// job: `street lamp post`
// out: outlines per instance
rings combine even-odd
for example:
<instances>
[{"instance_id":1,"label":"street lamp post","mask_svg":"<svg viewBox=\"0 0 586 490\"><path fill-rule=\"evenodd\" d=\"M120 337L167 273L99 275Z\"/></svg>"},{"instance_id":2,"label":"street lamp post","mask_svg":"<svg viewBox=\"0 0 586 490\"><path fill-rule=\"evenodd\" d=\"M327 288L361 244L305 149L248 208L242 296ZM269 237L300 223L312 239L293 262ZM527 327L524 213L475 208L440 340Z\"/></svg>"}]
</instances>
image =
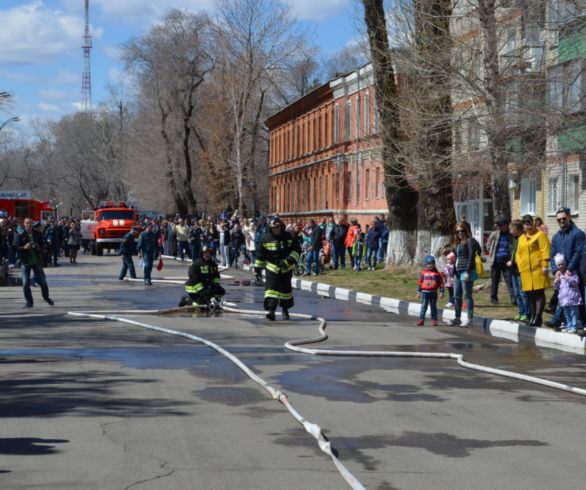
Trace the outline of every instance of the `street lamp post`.
<instances>
[{"instance_id":1,"label":"street lamp post","mask_svg":"<svg viewBox=\"0 0 586 490\"><path fill-rule=\"evenodd\" d=\"M20 119L18 116L14 116L3 122L0 126L0 131L7 125L13 122L17 122L21 120Z\"/></svg>"}]
</instances>

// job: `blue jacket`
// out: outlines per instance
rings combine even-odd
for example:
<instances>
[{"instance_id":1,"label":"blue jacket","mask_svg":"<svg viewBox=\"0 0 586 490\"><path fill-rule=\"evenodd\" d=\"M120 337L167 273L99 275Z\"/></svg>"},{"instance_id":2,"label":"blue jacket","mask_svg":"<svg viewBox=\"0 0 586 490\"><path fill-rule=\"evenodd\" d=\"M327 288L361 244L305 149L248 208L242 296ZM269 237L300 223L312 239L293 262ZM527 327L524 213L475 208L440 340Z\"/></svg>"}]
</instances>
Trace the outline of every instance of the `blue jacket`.
<instances>
[{"instance_id":1,"label":"blue jacket","mask_svg":"<svg viewBox=\"0 0 586 490\"><path fill-rule=\"evenodd\" d=\"M129 232L124 235L123 241L122 241L118 250L119 254L125 256L131 256L137 253L137 244L133 232Z\"/></svg>"},{"instance_id":2,"label":"blue jacket","mask_svg":"<svg viewBox=\"0 0 586 490\"><path fill-rule=\"evenodd\" d=\"M366 235L366 244L368 248L373 249L378 249L379 243L379 236L380 238L379 230L375 227L371 227L373 228L370 228Z\"/></svg>"},{"instance_id":3,"label":"blue jacket","mask_svg":"<svg viewBox=\"0 0 586 490\"><path fill-rule=\"evenodd\" d=\"M557 271L554 258L557 253L563 254L566 260L567 269L573 272L578 271L583 250L585 238L584 232L577 228L575 224L571 223L565 230L560 230L553 236L550 249L550 256L551 268L553 272Z\"/></svg>"},{"instance_id":4,"label":"blue jacket","mask_svg":"<svg viewBox=\"0 0 586 490\"><path fill-rule=\"evenodd\" d=\"M149 255L154 256L157 248L156 235L152 232L144 231L140 234L137 246L137 250L144 255Z\"/></svg>"}]
</instances>

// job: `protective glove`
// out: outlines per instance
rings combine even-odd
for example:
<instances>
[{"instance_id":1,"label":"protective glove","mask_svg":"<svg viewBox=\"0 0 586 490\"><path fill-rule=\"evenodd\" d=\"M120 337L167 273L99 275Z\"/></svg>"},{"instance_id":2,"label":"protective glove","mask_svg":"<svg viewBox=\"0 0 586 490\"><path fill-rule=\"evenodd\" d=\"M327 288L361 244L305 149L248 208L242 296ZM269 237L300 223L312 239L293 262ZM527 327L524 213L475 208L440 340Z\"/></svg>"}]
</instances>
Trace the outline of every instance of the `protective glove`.
<instances>
[{"instance_id":1,"label":"protective glove","mask_svg":"<svg viewBox=\"0 0 586 490\"><path fill-rule=\"evenodd\" d=\"M286 260L281 260L278 265L280 269L285 269L289 267L289 262L285 259Z\"/></svg>"}]
</instances>

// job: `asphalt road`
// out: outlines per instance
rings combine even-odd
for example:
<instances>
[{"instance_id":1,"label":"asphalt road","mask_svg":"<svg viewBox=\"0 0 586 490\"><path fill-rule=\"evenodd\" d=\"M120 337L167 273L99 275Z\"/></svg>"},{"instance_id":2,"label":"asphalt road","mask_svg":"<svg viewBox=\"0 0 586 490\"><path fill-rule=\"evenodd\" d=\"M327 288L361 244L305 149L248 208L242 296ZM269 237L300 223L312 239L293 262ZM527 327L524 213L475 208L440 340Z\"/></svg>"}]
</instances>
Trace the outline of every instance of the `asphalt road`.
<instances>
[{"instance_id":1,"label":"asphalt road","mask_svg":"<svg viewBox=\"0 0 586 490\"><path fill-rule=\"evenodd\" d=\"M80 265L46 269L54 307L46 305L35 287L35 308L25 310L21 287L0 287L0 364L2 371L0 402L0 489L348 489L328 458L285 408L217 352L190 340L111 321L89 320L68 316L67 311L122 309L162 309L176 306L183 290L180 285L129 283L116 280L120 258L81 256ZM200 314L180 317L132 316L140 321L205 337L232 352L272 385L286 392L292 404L304 417L320 425L344 463L367 489L524 489L583 488L585 477L585 398L513 380L467 370L445 360L330 357L318 357L287 352L282 345L287 340L316 335L315 323L307 321L268 321L264 318L225 314L212 318ZM328 319L329 340L315 347L463 353L469 361L538 376L586 388L585 357L489 337L476 329L416 327L413 318L401 317L363 305L317 297L297 291L294 312L320 314ZM249 274L229 271L235 278L224 280L230 299L246 309L261 309L262 289L248 283ZM187 265L169 262L152 278L185 276Z\"/></svg>"}]
</instances>

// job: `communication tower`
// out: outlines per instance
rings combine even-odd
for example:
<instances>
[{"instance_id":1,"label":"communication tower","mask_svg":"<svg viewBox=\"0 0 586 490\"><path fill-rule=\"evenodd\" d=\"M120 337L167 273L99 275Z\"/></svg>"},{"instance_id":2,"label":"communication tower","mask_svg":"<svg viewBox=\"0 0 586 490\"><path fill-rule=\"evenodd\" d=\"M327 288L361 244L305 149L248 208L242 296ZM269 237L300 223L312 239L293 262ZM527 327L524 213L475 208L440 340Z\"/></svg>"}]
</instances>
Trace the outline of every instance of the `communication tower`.
<instances>
[{"instance_id":1,"label":"communication tower","mask_svg":"<svg viewBox=\"0 0 586 490\"><path fill-rule=\"evenodd\" d=\"M91 72L90 51L92 47L92 41L89 20L89 0L85 0L85 26L83 38L83 44L82 48L83 52L83 62L82 85L82 110L87 112L91 111Z\"/></svg>"}]
</instances>

